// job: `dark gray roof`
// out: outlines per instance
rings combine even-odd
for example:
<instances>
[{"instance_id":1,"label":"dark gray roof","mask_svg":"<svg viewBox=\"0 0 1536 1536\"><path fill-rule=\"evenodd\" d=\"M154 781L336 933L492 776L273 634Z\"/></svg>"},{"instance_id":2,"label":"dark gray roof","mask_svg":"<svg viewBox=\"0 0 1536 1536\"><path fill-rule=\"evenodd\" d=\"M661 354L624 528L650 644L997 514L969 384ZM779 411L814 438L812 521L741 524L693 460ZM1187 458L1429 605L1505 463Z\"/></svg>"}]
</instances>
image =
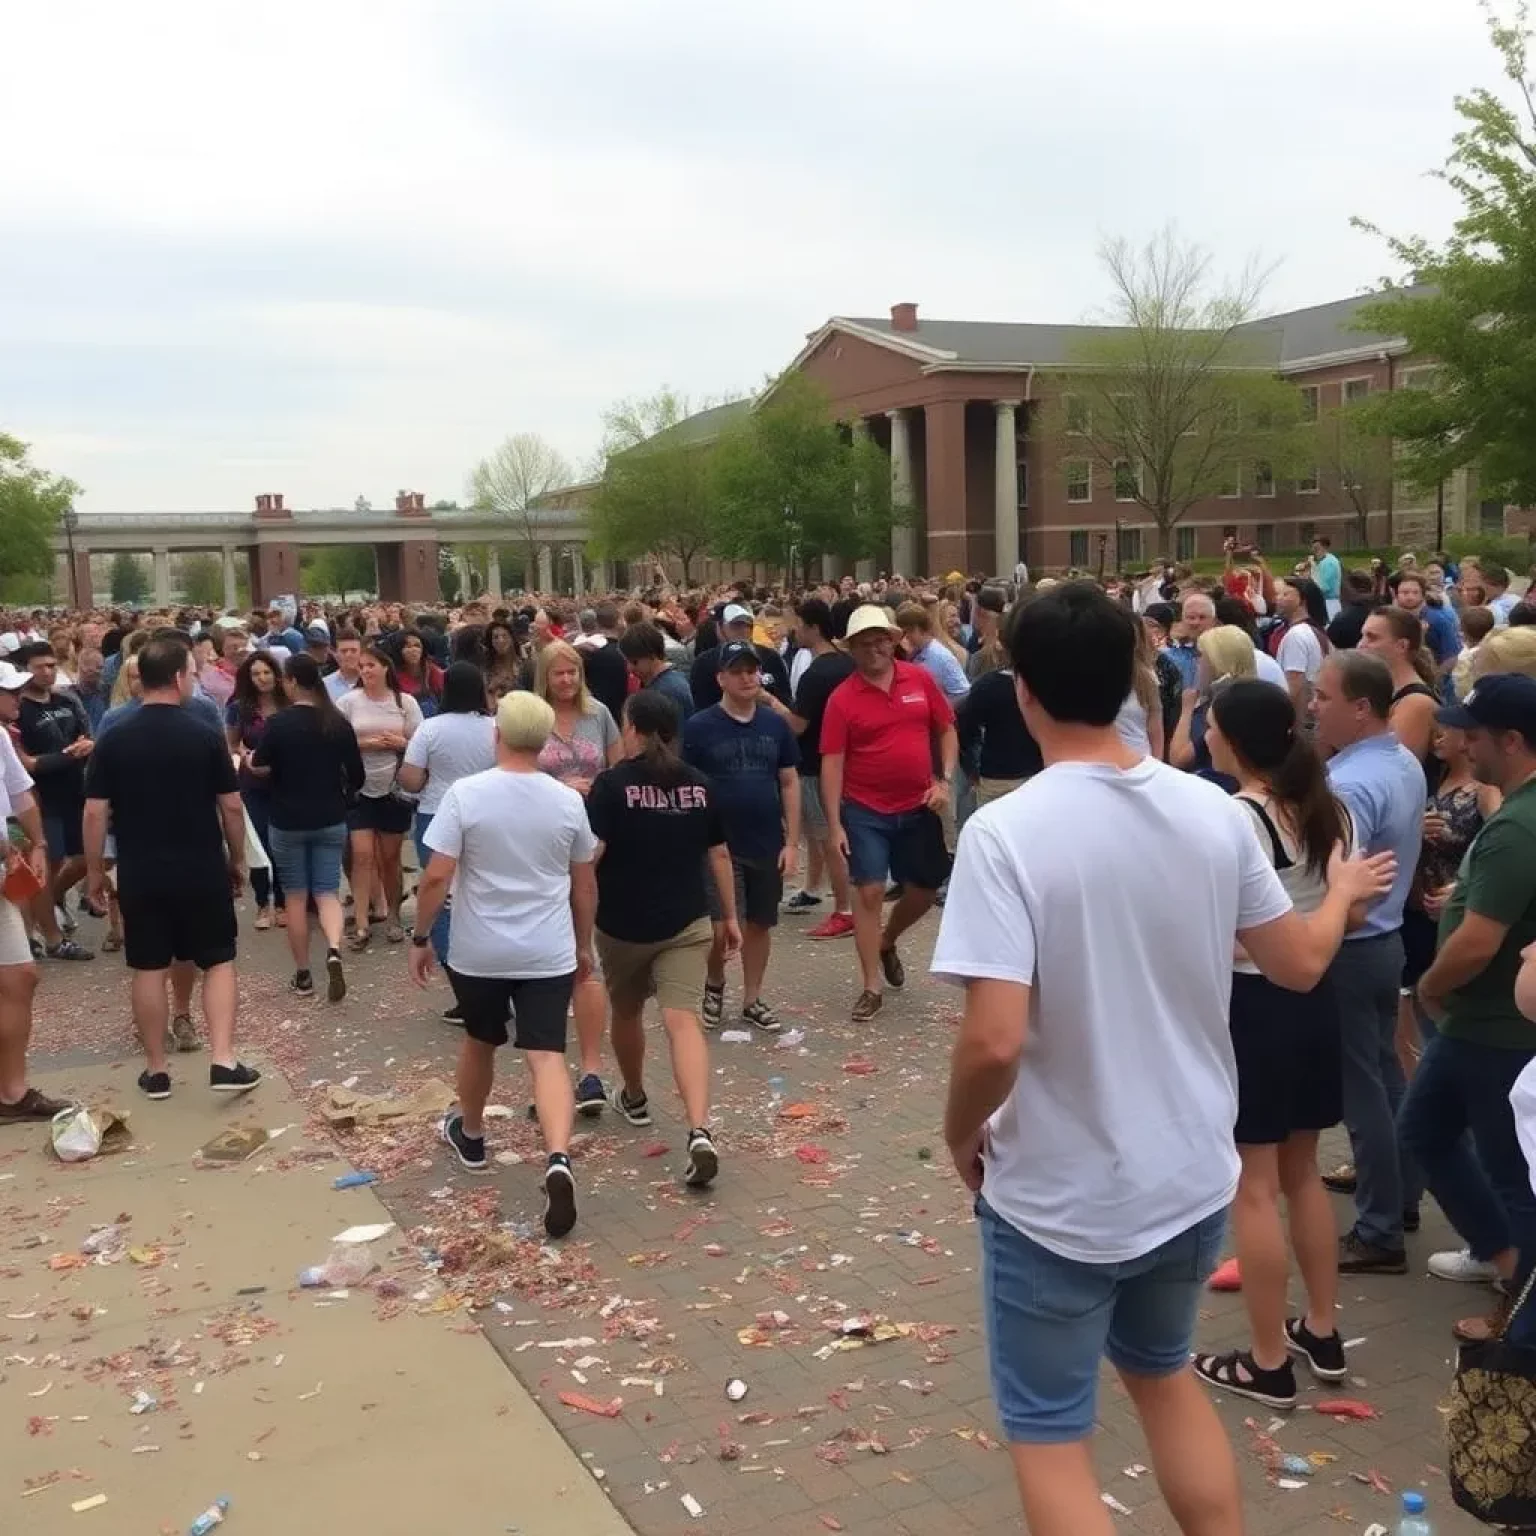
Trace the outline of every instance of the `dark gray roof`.
<instances>
[{"instance_id":1,"label":"dark gray roof","mask_svg":"<svg viewBox=\"0 0 1536 1536\"><path fill-rule=\"evenodd\" d=\"M712 407L692 414L649 438L643 446L674 445L705 445L712 442L749 412L753 403L752 398L744 398Z\"/></svg>"},{"instance_id":2,"label":"dark gray roof","mask_svg":"<svg viewBox=\"0 0 1536 1536\"><path fill-rule=\"evenodd\" d=\"M895 331L888 316L877 318L849 317L849 323L869 331L955 354L958 362L980 366L1033 364L1044 367L1067 365L1085 341L1131 334L1121 328L1080 324L1006 323L918 319L916 331ZM1391 340L1350 328L1357 311L1377 295L1363 295L1255 320L1240 329L1254 339L1260 360L1280 365ZM1410 295L1428 292L1422 288L1402 290Z\"/></svg>"}]
</instances>

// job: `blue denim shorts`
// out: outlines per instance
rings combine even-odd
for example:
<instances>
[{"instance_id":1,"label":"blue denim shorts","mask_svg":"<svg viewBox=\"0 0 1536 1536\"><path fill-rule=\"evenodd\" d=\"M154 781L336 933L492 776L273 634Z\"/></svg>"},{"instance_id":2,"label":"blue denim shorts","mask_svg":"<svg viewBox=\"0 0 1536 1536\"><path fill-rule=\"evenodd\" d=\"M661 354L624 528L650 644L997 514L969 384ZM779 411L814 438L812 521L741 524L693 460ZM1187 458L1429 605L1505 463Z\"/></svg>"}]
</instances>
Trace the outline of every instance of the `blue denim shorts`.
<instances>
[{"instance_id":1,"label":"blue denim shorts","mask_svg":"<svg viewBox=\"0 0 1536 1536\"><path fill-rule=\"evenodd\" d=\"M854 885L884 884L888 877L921 890L936 891L949 875L949 863L940 816L925 806L903 813L882 813L845 799L841 807L841 821L848 840L850 879Z\"/></svg>"},{"instance_id":2,"label":"blue denim shorts","mask_svg":"<svg viewBox=\"0 0 1536 1536\"><path fill-rule=\"evenodd\" d=\"M292 830L269 826L269 851L280 885L288 894L334 895L340 891L343 853L347 840L347 828L343 822L326 827L306 830Z\"/></svg>"},{"instance_id":3,"label":"blue denim shorts","mask_svg":"<svg viewBox=\"0 0 1536 1536\"><path fill-rule=\"evenodd\" d=\"M1171 1376L1188 1366L1203 1285L1216 1266L1225 1237L1226 1211L1215 1213L1138 1259L1103 1266L1072 1261L1037 1245L979 1199L977 1206L983 1254L983 1304L988 1340L990 1373L1001 1426L1009 1442L1027 1444L1073 1443L1087 1438L1094 1429L1100 1361L1104 1358L1127 1375L1151 1378Z\"/></svg>"}]
</instances>

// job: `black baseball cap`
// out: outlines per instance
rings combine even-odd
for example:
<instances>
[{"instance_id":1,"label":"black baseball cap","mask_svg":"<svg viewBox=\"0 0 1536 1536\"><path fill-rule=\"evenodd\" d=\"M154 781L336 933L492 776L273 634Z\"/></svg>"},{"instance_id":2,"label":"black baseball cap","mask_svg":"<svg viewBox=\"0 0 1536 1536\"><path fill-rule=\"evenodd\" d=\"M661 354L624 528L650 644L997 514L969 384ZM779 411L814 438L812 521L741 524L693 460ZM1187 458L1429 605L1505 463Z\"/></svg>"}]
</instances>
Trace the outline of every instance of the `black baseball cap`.
<instances>
[{"instance_id":1,"label":"black baseball cap","mask_svg":"<svg viewBox=\"0 0 1536 1536\"><path fill-rule=\"evenodd\" d=\"M725 671L745 661L750 661L754 669L759 668L762 661L752 643L741 641L730 641L720 647L717 663L717 671Z\"/></svg>"},{"instance_id":2,"label":"black baseball cap","mask_svg":"<svg viewBox=\"0 0 1536 1536\"><path fill-rule=\"evenodd\" d=\"M1439 724L1460 729L1478 728L1496 731L1518 731L1529 743L1536 744L1536 680L1522 674L1502 673L1482 678L1463 701L1438 710L1436 717Z\"/></svg>"}]
</instances>

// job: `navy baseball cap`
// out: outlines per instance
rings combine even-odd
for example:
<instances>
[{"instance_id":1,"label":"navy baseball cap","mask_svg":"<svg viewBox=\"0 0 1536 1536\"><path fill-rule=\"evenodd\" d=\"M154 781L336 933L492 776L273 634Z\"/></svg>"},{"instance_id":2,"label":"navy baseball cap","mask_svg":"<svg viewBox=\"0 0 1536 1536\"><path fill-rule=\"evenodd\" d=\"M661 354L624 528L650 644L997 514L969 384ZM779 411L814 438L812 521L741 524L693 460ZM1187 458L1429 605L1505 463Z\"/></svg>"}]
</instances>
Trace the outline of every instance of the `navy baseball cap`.
<instances>
[{"instance_id":1,"label":"navy baseball cap","mask_svg":"<svg viewBox=\"0 0 1536 1536\"><path fill-rule=\"evenodd\" d=\"M749 661L755 669L760 667L761 660L754 646L750 643L742 641L732 641L721 645L717 662L717 671L725 671L745 661Z\"/></svg>"},{"instance_id":2,"label":"navy baseball cap","mask_svg":"<svg viewBox=\"0 0 1536 1536\"><path fill-rule=\"evenodd\" d=\"M1461 702L1438 710L1436 717L1439 724L1461 729L1479 728L1496 731L1519 731L1530 743L1536 743L1536 681L1522 674L1502 673L1482 678Z\"/></svg>"}]
</instances>

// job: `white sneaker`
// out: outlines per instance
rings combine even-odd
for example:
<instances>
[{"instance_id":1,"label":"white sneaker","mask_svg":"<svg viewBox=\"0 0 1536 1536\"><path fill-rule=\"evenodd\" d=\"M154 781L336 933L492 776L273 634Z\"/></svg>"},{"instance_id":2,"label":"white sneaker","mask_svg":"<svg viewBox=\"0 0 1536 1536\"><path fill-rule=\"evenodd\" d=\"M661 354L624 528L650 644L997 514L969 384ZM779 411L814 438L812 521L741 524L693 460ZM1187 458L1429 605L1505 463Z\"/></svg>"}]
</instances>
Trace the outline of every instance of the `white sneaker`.
<instances>
[{"instance_id":1,"label":"white sneaker","mask_svg":"<svg viewBox=\"0 0 1536 1536\"><path fill-rule=\"evenodd\" d=\"M1430 1275L1447 1281L1471 1284L1490 1284L1498 1278L1498 1271L1492 1263L1474 1259L1467 1248L1456 1251L1445 1251L1432 1254L1428 1261L1428 1271Z\"/></svg>"}]
</instances>

